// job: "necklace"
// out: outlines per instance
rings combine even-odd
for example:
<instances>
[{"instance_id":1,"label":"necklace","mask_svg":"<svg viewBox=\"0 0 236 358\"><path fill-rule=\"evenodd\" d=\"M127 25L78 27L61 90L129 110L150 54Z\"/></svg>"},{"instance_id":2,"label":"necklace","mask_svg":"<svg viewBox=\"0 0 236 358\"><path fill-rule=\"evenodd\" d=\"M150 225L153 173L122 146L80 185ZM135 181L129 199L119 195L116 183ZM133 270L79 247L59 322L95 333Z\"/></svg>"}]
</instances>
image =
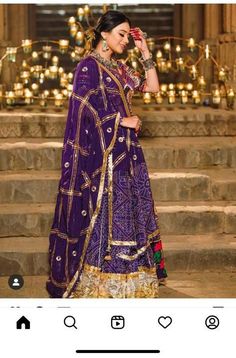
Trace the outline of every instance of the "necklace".
<instances>
[{"instance_id":1,"label":"necklace","mask_svg":"<svg viewBox=\"0 0 236 358\"><path fill-rule=\"evenodd\" d=\"M116 69L118 68L118 64L117 61L113 60L114 59L108 60L106 59L101 56L98 52L94 51L92 51L91 54L93 56L106 67L109 69Z\"/></svg>"}]
</instances>

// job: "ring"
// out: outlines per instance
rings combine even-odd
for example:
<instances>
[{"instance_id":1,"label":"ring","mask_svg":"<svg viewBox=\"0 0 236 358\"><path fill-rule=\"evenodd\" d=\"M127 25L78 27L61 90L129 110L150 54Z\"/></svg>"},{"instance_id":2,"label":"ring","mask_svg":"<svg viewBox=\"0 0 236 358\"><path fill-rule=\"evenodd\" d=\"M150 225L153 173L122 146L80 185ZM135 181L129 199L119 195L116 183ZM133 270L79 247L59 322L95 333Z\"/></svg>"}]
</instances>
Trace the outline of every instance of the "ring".
<instances>
[{"instance_id":1,"label":"ring","mask_svg":"<svg viewBox=\"0 0 236 358\"><path fill-rule=\"evenodd\" d=\"M145 32L142 33L144 39L148 38L147 37L147 33Z\"/></svg>"}]
</instances>

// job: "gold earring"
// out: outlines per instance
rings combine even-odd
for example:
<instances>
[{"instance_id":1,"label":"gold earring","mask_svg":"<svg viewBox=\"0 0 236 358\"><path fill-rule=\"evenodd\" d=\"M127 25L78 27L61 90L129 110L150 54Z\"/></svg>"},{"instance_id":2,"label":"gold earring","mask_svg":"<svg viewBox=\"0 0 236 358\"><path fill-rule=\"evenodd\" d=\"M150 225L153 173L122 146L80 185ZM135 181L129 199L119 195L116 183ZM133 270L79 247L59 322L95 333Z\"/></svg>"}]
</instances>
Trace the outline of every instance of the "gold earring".
<instances>
[{"instance_id":1,"label":"gold earring","mask_svg":"<svg viewBox=\"0 0 236 358\"><path fill-rule=\"evenodd\" d=\"M108 50L109 48L105 39L102 39L102 49L104 52Z\"/></svg>"}]
</instances>

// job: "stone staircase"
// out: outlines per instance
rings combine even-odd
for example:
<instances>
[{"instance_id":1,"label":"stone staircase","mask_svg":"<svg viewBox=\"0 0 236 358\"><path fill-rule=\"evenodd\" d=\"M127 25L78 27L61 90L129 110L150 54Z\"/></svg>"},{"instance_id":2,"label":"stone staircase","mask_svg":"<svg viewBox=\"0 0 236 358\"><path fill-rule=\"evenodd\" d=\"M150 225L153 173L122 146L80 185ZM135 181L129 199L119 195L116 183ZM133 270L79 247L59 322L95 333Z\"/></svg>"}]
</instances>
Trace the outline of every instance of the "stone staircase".
<instances>
[{"instance_id":1,"label":"stone staircase","mask_svg":"<svg viewBox=\"0 0 236 358\"><path fill-rule=\"evenodd\" d=\"M153 105L145 106L137 101L133 111L143 118L142 136L140 140L148 166L153 194L159 216L160 226L165 252L167 268L170 276L182 272L186 274L208 272L216 273L222 271L235 277L236 263L236 112L203 108L165 108L159 111ZM30 113L24 110L0 111L0 277L0 286L5 288L0 289L0 297L11 297L4 282L9 275L16 273L31 277L31 282L36 283L37 289L30 284L31 297L47 297L44 287L48 269L47 255L49 231L55 206L55 200L60 172L60 162L66 112L40 112L33 108ZM235 278L233 283L236 290Z\"/></svg>"}]
</instances>

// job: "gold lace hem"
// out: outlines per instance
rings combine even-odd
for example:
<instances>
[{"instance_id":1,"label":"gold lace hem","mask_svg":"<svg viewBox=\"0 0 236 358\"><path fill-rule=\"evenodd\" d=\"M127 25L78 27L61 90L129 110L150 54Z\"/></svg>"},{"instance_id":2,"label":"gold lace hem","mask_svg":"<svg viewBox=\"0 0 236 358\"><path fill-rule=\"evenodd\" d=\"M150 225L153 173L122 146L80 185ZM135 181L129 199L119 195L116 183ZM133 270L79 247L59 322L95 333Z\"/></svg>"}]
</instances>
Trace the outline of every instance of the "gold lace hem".
<instances>
[{"instance_id":1,"label":"gold lace hem","mask_svg":"<svg viewBox=\"0 0 236 358\"><path fill-rule=\"evenodd\" d=\"M159 285L155 267L153 268L139 267L139 271L127 274L105 273L100 271L100 268L92 266L86 264L82 273L81 278L75 289L71 294L69 298L155 298L159 297Z\"/></svg>"}]
</instances>

